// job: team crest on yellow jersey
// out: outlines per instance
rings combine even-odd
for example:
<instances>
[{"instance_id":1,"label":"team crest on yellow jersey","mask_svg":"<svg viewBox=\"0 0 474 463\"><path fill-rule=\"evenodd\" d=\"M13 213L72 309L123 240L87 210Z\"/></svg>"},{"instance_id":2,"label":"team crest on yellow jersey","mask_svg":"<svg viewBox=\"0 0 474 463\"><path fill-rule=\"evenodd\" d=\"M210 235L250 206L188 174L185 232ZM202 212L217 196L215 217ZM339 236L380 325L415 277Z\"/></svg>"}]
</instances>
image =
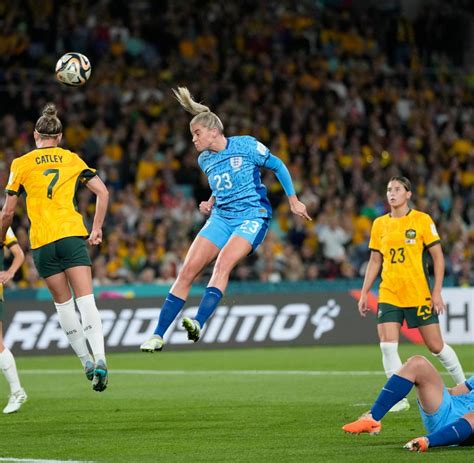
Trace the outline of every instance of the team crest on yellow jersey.
<instances>
[{"instance_id":1,"label":"team crest on yellow jersey","mask_svg":"<svg viewBox=\"0 0 474 463\"><path fill-rule=\"evenodd\" d=\"M416 234L416 230L412 229L408 229L405 233L405 238L406 236L405 243L408 244L415 244L416 242L416 238L415 240Z\"/></svg>"}]
</instances>

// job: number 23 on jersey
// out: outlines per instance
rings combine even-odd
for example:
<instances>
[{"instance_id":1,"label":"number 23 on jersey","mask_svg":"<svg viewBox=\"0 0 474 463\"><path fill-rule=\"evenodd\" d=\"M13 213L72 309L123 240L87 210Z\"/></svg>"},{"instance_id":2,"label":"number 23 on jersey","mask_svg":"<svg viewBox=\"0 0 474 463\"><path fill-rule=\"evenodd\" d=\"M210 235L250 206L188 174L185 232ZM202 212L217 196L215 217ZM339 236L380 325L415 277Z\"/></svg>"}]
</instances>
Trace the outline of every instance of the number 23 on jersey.
<instances>
[{"instance_id":1,"label":"number 23 on jersey","mask_svg":"<svg viewBox=\"0 0 474 463\"><path fill-rule=\"evenodd\" d=\"M221 191L231 189L233 185L230 176L230 174L226 172L220 175L214 175L213 179L215 183L215 188L217 191Z\"/></svg>"}]
</instances>

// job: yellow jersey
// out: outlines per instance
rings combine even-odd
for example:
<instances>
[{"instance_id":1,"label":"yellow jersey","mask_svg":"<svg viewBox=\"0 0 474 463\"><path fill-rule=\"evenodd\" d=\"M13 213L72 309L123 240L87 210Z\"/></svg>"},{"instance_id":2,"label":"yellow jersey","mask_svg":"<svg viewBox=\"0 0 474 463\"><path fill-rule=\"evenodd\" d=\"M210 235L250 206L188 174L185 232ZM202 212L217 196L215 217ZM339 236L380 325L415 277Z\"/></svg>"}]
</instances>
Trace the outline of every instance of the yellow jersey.
<instances>
[{"instance_id":1,"label":"yellow jersey","mask_svg":"<svg viewBox=\"0 0 474 463\"><path fill-rule=\"evenodd\" d=\"M27 214L31 222L30 233L31 248L35 249L63 238L73 236L89 236L81 215L78 211L75 199L75 194L80 182L85 183L97 174L95 169L89 168L85 162L75 153L58 147L49 147L34 150L12 161L8 183L5 190L7 194L18 195L24 192L26 196Z\"/></svg>"},{"instance_id":2,"label":"yellow jersey","mask_svg":"<svg viewBox=\"0 0 474 463\"><path fill-rule=\"evenodd\" d=\"M17 244L17 239L11 227L9 227L6 234L6 237L0 249L0 271L4 271L4 248L6 247L8 248L15 244ZM0 284L0 301L4 301L3 286L3 284Z\"/></svg>"},{"instance_id":3,"label":"yellow jersey","mask_svg":"<svg viewBox=\"0 0 474 463\"><path fill-rule=\"evenodd\" d=\"M410 210L405 217L395 218L387 214L376 219L372 225L369 247L372 251L379 251L383 257L381 280L379 291L379 303L385 303L405 308L422 306L431 304L431 293L428 278L426 257L428 248L441 242L433 220L429 215L415 210Z\"/></svg>"},{"instance_id":4,"label":"yellow jersey","mask_svg":"<svg viewBox=\"0 0 474 463\"><path fill-rule=\"evenodd\" d=\"M1 247L0 252L0 271L4 271L4 248L6 247L8 248L17 243L17 239L11 227L9 227L6 234L6 237Z\"/></svg>"},{"instance_id":5,"label":"yellow jersey","mask_svg":"<svg viewBox=\"0 0 474 463\"><path fill-rule=\"evenodd\" d=\"M7 247L8 248L12 246L13 244L17 243L17 239L11 227L9 227L7 231L5 239L3 243L3 247Z\"/></svg>"}]
</instances>

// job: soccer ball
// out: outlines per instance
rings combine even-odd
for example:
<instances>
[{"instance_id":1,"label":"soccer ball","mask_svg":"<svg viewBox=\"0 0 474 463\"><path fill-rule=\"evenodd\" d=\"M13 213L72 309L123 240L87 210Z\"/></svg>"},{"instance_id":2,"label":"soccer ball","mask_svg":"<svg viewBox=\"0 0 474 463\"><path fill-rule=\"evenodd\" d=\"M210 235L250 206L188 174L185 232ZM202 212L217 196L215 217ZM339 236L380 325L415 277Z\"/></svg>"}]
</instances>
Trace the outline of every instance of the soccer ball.
<instances>
[{"instance_id":1,"label":"soccer ball","mask_svg":"<svg viewBox=\"0 0 474 463\"><path fill-rule=\"evenodd\" d=\"M57 62L55 70L56 77L59 82L65 85L75 87L81 86L87 82L91 74L91 65L89 60L85 55L75 52L70 52L62 56Z\"/></svg>"}]
</instances>

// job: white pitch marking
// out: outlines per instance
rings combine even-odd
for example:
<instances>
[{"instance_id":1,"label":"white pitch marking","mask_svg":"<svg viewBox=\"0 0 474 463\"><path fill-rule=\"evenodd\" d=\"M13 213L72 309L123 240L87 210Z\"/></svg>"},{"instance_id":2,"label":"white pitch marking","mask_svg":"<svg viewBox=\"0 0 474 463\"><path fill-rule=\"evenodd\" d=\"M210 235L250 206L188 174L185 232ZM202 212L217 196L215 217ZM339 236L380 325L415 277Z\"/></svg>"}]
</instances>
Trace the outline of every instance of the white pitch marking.
<instances>
[{"instance_id":1,"label":"white pitch marking","mask_svg":"<svg viewBox=\"0 0 474 463\"><path fill-rule=\"evenodd\" d=\"M304 370L142 370L120 369L108 370L112 374L135 375L149 375L153 376L158 375L178 376L193 375L209 376L214 375L263 375L278 375L321 376L334 375L332 376L353 375L363 376L374 375L384 375L384 372L370 371L326 371ZM83 374L82 370L72 369L22 369L20 374Z\"/></svg>"},{"instance_id":2,"label":"white pitch marking","mask_svg":"<svg viewBox=\"0 0 474 463\"><path fill-rule=\"evenodd\" d=\"M5 458L0 457L0 461L9 462L13 462L34 463L95 463L91 461L83 461L63 460L55 460L33 459L29 459L13 458L3 457Z\"/></svg>"},{"instance_id":3,"label":"white pitch marking","mask_svg":"<svg viewBox=\"0 0 474 463\"><path fill-rule=\"evenodd\" d=\"M108 372L112 374L135 375L148 375L152 376L161 375L175 376L198 375L204 376L221 375L238 375L275 376L281 375L300 376L380 376L386 374L382 371L329 371L307 370L144 370L122 369L113 369ZM83 374L82 370L74 369L21 369L19 374L29 374L33 375L38 374ZM473 373L467 372L466 375L472 375ZM440 375L449 375L444 372Z\"/></svg>"}]
</instances>

